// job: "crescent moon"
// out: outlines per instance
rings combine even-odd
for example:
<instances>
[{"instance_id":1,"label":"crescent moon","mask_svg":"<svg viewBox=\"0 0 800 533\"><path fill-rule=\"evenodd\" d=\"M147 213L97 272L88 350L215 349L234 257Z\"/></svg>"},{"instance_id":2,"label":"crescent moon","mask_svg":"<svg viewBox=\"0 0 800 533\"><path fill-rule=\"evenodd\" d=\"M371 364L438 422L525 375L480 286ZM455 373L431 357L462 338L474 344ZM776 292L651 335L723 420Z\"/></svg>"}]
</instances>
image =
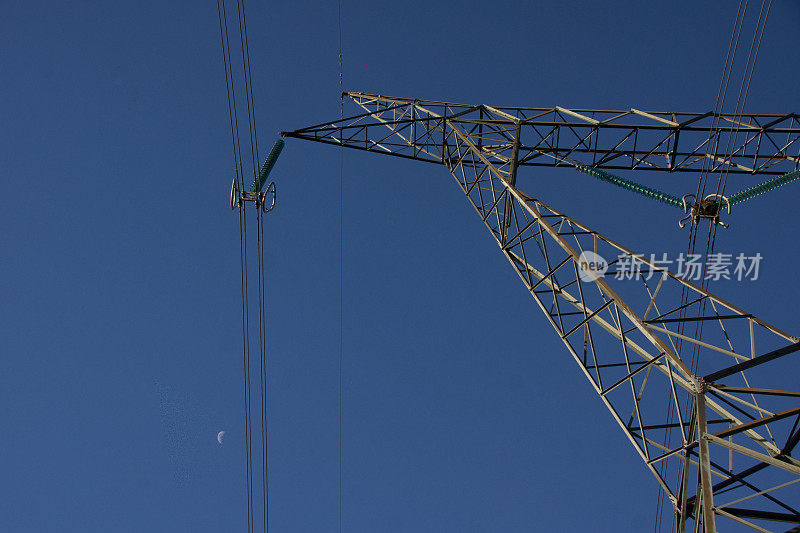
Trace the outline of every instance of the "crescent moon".
<instances>
[{"instance_id":1,"label":"crescent moon","mask_svg":"<svg viewBox=\"0 0 800 533\"><path fill-rule=\"evenodd\" d=\"M222 444L223 439L225 432L226 431L220 431L217 435L217 440L220 445Z\"/></svg>"}]
</instances>

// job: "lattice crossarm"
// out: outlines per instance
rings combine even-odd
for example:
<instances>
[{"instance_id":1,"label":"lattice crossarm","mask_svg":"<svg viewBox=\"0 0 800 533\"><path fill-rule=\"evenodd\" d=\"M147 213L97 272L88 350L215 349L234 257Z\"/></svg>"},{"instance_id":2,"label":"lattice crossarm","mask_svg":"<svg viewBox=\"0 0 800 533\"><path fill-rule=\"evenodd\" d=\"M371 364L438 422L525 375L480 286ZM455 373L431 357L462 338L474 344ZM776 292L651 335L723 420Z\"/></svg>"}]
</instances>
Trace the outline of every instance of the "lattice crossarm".
<instances>
[{"instance_id":1,"label":"lattice crossarm","mask_svg":"<svg viewBox=\"0 0 800 533\"><path fill-rule=\"evenodd\" d=\"M703 172L711 161L711 172L724 171L734 174L780 175L800 168L800 123L796 114L729 114L642 111L636 109L622 110L570 109L558 106L546 108L470 105L448 102L392 97L353 92L344 94L368 113L283 134L287 136L324 142L391 155L447 164L445 158L447 138L443 133L445 120L460 125L471 134L474 127L478 148L498 162L509 163L515 158L517 166L569 166L584 165L606 170L655 170L671 172ZM390 143L376 126L386 125L398 136ZM517 125L520 129L514 157L514 131ZM731 146L727 153L715 153L719 146Z\"/></svg>"},{"instance_id":2,"label":"lattice crossarm","mask_svg":"<svg viewBox=\"0 0 800 533\"><path fill-rule=\"evenodd\" d=\"M719 116L720 127L712 127L713 114L670 113L478 106L350 93L349 97L366 111L361 115L292 132L285 135L346 147L441 164L448 169L553 329L675 508L678 531L712 529L717 521L731 521L760 531L773 522L800 523L800 511L794 507L790 491L800 488L800 463L791 454L800 441L800 391L758 387L750 378L752 369L800 353L800 340L688 281L523 192L518 186L517 172L523 165L592 165L596 168L653 168L672 171L693 171L709 156L732 172L783 173L787 166L797 168L800 133L796 115ZM710 139L746 129L745 142L727 154L707 154ZM590 263L597 259L636 266L637 279L618 277Z\"/></svg>"}]
</instances>

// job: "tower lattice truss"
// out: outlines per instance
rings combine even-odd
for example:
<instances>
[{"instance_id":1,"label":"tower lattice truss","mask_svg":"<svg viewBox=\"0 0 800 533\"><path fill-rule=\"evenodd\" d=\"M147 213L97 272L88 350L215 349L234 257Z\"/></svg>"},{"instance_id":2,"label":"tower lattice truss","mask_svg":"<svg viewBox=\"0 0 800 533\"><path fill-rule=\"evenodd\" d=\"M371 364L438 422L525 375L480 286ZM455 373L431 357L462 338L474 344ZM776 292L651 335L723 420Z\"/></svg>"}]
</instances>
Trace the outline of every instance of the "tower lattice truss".
<instances>
[{"instance_id":1,"label":"tower lattice truss","mask_svg":"<svg viewBox=\"0 0 800 533\"><path fill-rule=\"evenodd\" d=\"M797 389L799 339L686 280L518 189L517 176L520 166L591 166L595 168L697 172L704 169L750 174L782 174L799 168L800 128L797 115L715 115L711 113L679 113L495 107L345 93L364 110L363 114L282 134L286 136L446 165L539 308L674 508L676 531L754 530L759 531L800 531L800 462L792 456L800 438L800 393ZM636 281L598 275L587 262L587 252L640 266ZM711 145L735 132L739 141L728 153L716 154Z\"/></svg>"}]
</instances>

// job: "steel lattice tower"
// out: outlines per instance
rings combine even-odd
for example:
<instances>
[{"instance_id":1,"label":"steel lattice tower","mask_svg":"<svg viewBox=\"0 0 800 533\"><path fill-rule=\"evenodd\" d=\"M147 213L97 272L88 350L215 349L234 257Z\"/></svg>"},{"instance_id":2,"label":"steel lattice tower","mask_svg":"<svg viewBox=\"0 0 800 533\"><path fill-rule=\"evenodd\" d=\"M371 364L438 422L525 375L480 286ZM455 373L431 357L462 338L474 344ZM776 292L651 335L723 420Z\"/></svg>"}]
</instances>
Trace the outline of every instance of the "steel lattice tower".
<instances>
[{"instance_id":1,"label":"steel lattice tower","mask_svg":"<svg viewBox=\"0 0 800 533\"><path fill-rule=\"evenodd\" d=\"M758 380L763 369L780 365L797 375L799 339L684 279L520 190L516 184L520 166L554 166L680 172L721 171L754 175L775 175L797 170L800 165L800 123L796 114L777 115L643 112L552 108L496 107L344 93L364 110L362 114L282 134L291 137L444 165L450 171L540 309L673 506L678 531L711 531L737 523L755 531L800 531L800 504L797 500L800 463L792 454L800 439L800 390L778 390ZM595 275L580 256L587 251L621 260L638 261L645 275L636 283ZM711 142L736 131L745 138L727 153L712 155Z\"/></svg>"}]
</instances>

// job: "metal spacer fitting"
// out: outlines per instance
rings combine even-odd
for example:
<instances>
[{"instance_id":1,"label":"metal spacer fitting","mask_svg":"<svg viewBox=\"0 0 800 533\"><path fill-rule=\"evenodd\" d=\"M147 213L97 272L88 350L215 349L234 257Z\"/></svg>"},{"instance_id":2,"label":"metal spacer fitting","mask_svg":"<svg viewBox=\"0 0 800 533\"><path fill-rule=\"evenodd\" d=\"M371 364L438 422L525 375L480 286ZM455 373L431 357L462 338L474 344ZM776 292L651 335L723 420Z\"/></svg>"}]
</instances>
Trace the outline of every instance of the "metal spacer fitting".
<instances>
[{"instance_id":1,"label":"metal spacer fitting","mask_svg":"<svg viewBox=\"0 0 800 533\"><path fill-rule=\"evenodd\" d=\"M233 179L231 187L229 205L232 210L241 205L246 201L250 201L254 202L256 209L260 209L262 212L267 213L274 209L277 198L276 186L274 182L270 182L266 189L260 192L243 191L239 189L236 179Z\"/></svg>"},{"instance_id":2,"label":"metal spacer fitting","mask_svg":"<svg viewBox=\"0 0 800 533\"><path fill-rule=\"evenodd\" d=\"M684 228L686 224L690 219L695 225L702 219L706 219L710 220L712 224L718 224L726 228L730 226L720 220L720 213L725 206L727 210L727 214L731 214L731 205L728 198L719 194L711 194L698 201L695 195L687 194L682 197L684 213L688 214L678 222L679 228ZM691 197L691 201L687 200Z\"/></svg>"}]
</instances>

